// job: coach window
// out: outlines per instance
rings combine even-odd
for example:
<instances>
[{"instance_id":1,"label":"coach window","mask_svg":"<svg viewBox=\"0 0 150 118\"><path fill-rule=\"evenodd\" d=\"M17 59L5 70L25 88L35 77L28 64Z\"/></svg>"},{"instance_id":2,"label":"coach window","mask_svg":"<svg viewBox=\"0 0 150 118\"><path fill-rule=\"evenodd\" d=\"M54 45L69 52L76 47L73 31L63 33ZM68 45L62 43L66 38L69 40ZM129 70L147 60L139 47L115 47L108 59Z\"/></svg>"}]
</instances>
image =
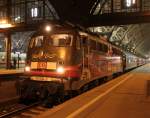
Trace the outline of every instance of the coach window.
<instances>
[{"instance_id":1,"label":"coach window","mask_svg":"<svg viewBox=\"0 0 150 118\"><path fill-rule=\"evenodd\" d=\"M122 54L120 50L117 50L117 54L119 55L123 55Z\"/></svg>"},{"instance_id":2,"label":"coach window","mask_svg":"<svg viewBox=\"0 0 150 118\"><path fill-rule=\"evenodd\" d=\"M90 44L92 50L96 50L96 41L92 40L91 39Z\"/></svg>"},{"instance_id":3,"label":"coach window","mask_svg":"<svg viewBox=\"0 0 150 118\"><path fill-rule=\"evenodd\" d=\"M98 51L103 51L102 48L102 44L100 43L98 43L97 46Z\"/></svg>"},{"instance_id":4,"label":"coach window","mask_svg":"<svg viewBox=\"0 0 150 118\"><path fill-rule=\"evenodd\" d=\"M103 51L107 53L108 51L108 46L104 44L103 45Z\"/></svg>"},{"instance_id":5,"label":"coach window","mask_svg":"<svg viewBox=\"0 0 150 118\"><path fill-rule=\"evenodd\" d=\"M81 43L80 43L83 47L87 46L88 42L88 41L87 37L84 36L83 38L82 36L80 37Z\"/></svg>"},{"instance_id":6,"label":"coach window","mask_svg":"<svg viewBox=\"0 0 150 118\"><path fill-rule=\"evenodd\" d=\"M121 51L115 48L112 48L114 56L115 55L121 55Z\"/></svg>"}]
</instances>

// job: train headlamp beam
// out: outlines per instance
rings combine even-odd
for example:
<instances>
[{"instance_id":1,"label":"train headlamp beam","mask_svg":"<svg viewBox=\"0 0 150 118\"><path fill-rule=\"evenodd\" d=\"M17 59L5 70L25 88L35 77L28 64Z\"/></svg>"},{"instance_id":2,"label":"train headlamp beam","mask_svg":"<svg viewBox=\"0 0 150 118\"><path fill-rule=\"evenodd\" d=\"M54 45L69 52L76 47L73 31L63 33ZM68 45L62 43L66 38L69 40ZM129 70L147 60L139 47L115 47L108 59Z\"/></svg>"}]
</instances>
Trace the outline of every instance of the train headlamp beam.
<instances>
[{"instance_id":1,"label":"train headlamp beam","mask_svg":"<svg viewBox=\"0 0 150 118\"><path fill-rule=\"evenodd\" d=\"M58 73L63 74L64 72L65 71L63 67L58 67L57 70Z\"/></svg>"},{"instance_id":2,"label":"train headlamp beam","mask_svg":"<svg viewBox=\"0 0 150 118\"><path fill-rule=\"evenodd\" d=\"M28 66L25 67L25 72L30 72L31 68Z\"/></svg>"}]
</instances>

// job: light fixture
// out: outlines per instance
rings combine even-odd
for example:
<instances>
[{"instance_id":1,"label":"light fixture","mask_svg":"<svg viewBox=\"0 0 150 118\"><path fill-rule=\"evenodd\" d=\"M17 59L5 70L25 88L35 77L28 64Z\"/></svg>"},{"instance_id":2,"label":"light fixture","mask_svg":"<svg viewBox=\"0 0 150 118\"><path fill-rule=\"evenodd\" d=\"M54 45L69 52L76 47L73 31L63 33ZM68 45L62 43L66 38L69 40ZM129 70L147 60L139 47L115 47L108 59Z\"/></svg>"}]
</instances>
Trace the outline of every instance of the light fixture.
<instances>
[{"instance_id":1,"label":"light fixture","mask_svg":"<svg viewBox=\"0 0 150 118\"><path fill-rule=\"evenodd\" d=\"M131 0L126 0L126 5L127 7L131 7Z\"/></svg>"},{"instance_id":2,"label":"light fixture","mask_svg":"<svg viewBox=\"0 0 150 118\"><path fill-rule=\"evenodd\" d=\"M132 3L135 4L136 2L136 0L132 0Z\"/></svg>"},{"instance_id":3,"label":"light fixture","mask_svg":"<svg viewBox=\"0 0 150 118\"><path fill-rule=\"evenodd\" d=\"M51 31L51 26L47 25L45 28L46 31L49 32Z\"/></svg>"},{"instance_id":4,"label":"light fixture","mask_svg":"<svg viewBox=\"0 0 150 118\"><path fill-rule=\"evenodd\" d=\"M136 4L136 0L126 0L126 7L131 7Z\"/></svg>"},{"instance_id":5,"label":"light fixture","mask_svg":"<svg viewBox=\"0 0 150 118\"><path fill-rule=\"evenodd\" d=\"M21 19L21 17L19 16L15 18L15 21L17 21Z\"/></svg>"}]
</instances>

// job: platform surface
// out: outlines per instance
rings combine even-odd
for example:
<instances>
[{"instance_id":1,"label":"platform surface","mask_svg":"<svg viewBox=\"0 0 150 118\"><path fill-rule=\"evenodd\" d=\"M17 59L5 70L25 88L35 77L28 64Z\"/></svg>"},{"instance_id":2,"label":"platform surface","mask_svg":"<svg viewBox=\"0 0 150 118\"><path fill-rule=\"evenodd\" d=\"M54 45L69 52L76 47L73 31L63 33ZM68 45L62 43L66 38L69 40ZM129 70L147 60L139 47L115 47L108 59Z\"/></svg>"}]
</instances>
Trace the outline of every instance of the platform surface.
<instances>
[{"instance_id":1,"label":"platform surface","mask_svg":"<svg viewBox=\"0 0 150 118\"><path fill-rule=\"evenodd\" d=\"M62 104L54 107L43 114L42 114L37 118L150 118L150 64L147 64L117 78L107 83L97 87L70 100L65 102Z\"/></svg>"},{"instance_id":2,"label":"platform surface","mask_svg":"<svg viewBox=\"0 0 150 118\"><path fill-rule=\"evenodd\" d=\"M22 69L9 69L11 70L7 69L0 69L0 75L12 74L23 73L25 71Z\"/></svg>"}]
</instances>

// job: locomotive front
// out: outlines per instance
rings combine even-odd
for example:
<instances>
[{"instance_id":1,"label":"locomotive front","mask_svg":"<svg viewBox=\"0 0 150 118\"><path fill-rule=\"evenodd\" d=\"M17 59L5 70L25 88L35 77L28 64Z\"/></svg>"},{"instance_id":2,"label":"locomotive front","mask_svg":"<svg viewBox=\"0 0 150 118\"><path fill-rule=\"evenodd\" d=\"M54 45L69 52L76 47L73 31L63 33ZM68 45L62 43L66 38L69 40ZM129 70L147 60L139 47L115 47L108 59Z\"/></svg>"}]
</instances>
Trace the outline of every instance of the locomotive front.
<instances>
[{"instance_id":1,"label":"locomotive front","mask_svg":"<svg viewBox=\"0 0 150 118\"><path fill-rule=\"evenodd\" d=\"M74 55L73 57L74 49L73 42L74 37L74 33L70 30L63 29L59 28L59 30L55 29L51 29L51 27L46 25L45 30L46 31L40 32L36 32L30 40L27 54L27 58L25 70L25 73L29 78L28 82L24 82L24 85L26 86L21 88L27 89L23 91L25 94L27 90L28 89L33 90L33 87L35 91L30 92L32 96L36 96L44 94L47 92L48 95L51 95L59 93L64 94L65 89L68 90L70 89L70 78L74 78L78 77L78 69L74 66ZM27 93L29 96L29 92Z\"/></svg>"}]
</instances>

